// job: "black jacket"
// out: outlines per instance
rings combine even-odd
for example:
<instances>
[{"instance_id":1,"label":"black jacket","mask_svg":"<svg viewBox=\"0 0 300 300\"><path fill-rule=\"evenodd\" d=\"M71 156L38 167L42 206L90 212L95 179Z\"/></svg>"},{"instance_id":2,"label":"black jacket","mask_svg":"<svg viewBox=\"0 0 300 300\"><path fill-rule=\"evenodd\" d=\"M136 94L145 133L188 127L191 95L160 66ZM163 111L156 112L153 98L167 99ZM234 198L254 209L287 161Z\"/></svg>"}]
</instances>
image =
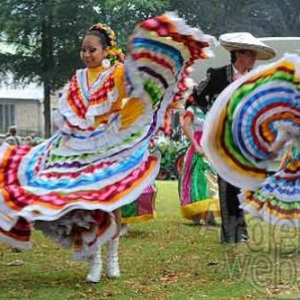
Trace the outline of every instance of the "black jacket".
<instances>
[{"instance_id":1,"label":"black jacket","mask_svg":"<svg viewBox=\"0 0 300 300\"><path fill-rule=\"evenodd\" d=\"M231 64L217 68L208 68L206 78L201 81L193 90L193 96L200 108L206 113L211 107L217 97L233 80L233 68Z\"/></svg>"}]
</instances>

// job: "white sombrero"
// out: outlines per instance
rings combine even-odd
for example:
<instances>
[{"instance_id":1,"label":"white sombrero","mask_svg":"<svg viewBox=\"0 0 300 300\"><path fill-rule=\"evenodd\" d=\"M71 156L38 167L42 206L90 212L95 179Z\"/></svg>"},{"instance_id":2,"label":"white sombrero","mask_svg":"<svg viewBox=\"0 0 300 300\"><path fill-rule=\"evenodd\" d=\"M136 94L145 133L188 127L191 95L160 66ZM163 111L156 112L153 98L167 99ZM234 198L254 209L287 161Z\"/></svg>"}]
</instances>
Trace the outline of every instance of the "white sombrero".
<instances>
[{"instance_id":1,"label":"white sombrero","mask_svg":"<svg viewBox=\"0 0 300 300\"><path fill-rule=\"evenodd\" d=\"M257 60L267 60L272 58L276 55L276 51L272 48L265 44L255 37L250 33L246 32L236 32L234 33L230 33L222 34L219 38L220 43L224 48L230 52L241 50L252 50L257 52Z\"/></svg>"}]
</instances>

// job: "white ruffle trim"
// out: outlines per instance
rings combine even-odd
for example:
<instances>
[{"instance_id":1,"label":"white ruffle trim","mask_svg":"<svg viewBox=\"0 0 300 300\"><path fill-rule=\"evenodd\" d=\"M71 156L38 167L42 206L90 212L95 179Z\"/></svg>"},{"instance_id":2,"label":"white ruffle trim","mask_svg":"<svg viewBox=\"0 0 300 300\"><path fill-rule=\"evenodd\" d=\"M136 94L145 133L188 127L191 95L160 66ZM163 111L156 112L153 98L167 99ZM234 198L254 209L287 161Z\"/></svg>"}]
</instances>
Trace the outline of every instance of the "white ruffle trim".
<instances>
[{"instance_id":1,"label":"white ruffle trim","mask_svg":"<svg viewBox=\"0 0 300 300\"><path fill-rule=\"evenodd\" d=\"M88 108L84 119L77 116L68 102L68 93L70 84L65 88L60 99L58 108L61 114L69 123L82 129L86 129L94 125L94 117L102 115L109 111L113 103L115 103L118 98L118 92L115 86L107 95L107 99L103 102L97 105L91 106L89 104L89 100L95 90L94 86L98 85L105 79L115 71L116 65L115 65L101 74L99 78L92 86L90 91L88 91L85 82L86 75L87 69L83 69L77 70L76 75L77 84L81 91L84 101L84 105ZM60 129L67 130L67 128L65 128L66 125Z\"/></svg>"},{"instance_id":2,"label":"white ruffle trim","mask_svg":"<svg viewBox=\"0 0 300 300\"><path fill-rule=\"evenodd\" d=\"M78 190L82 191L86 191L99 190L104 188L105 186L113 184L117 182L121 181L132 172L135 170L139 169L142 164L149 159L149 155L148 151L146 151L141 161L137 164L133 166L125 171L121 172L118 173L113 176L110 176L104 179L88 184L87 183L79 185L79 184L72 188L68 188L67 192L73 193L78 191ZM33 194L41 196L49 193L49 189L52 191L51 187L48 189L39 187L32 186L31 187L29 182L26 187L26 191L33 193ZM66 187L61 187L63 188L57 188L56 187L55 192L66 192ZM22 178L22 184L26 184L26 177ZM65 180L69 178L66 175L66 177L61 179ZM157 159L159 162L159 158L157 155ZM120 162L116 162L117 165ZM114 169L114 166L110 167ZM125 157L124 159L129 159ZM153 156L153 154L150 155Z\"/></svg>"},{"instance_id":3,"label":"white ruffle trim","mask_svg":"<svg viewBox=\"0 0 300 300\"><path fill-rule=\"evenodd\" d=\"M286 219L280 218L273 214L270 214L262 205L262 208L258 210L252 205L246 202L246 195L243 191L242 193L238 195L239 200L241 204L240 203L240 208L244 210L247 213L256 218L267 222L270 223L275 226L284 226L290 228L299 228L300 226L300 218L296 218Z\"/></svg>"},{"instance_id":4,"label":"white ruffle trim","mask_svg":"<svg viewBox=\"0 0 300 300\"><path fill-rule=\"evenodd\" d=\"M145 180L138 186L128 194L120 200L114 203L107 204L103 204L99 201L98 203L88 203L84 202L72 203L68 205L64 206L63 210L53 210L41 205L31 205L27 206L17 213L17 215L24 218L29 222L33 222L37 220L46 221L52 221L56 220L60 218L67 213L73 210L79 209L88 210L100 210L110 212L122 206L132 202L136 200L147 186L151 184L155 179L159 171L160 165L158 161L153 170ZM160 153L156 153L157 156L160 157Z\"/></svg>"},{"instance_id":5,"label":"white ruffle trim","mask_svg":"<svg viewBox=\"0 0 300 300\"><path fill-rule=\"evenodd\" d=\"M81 234L83 243L80 251L74 253L74 258L78 260L87 259L93 255L93 254L98 252L100 247L106 242L113 237L116 231L116 227L115 218L112 213L108 213L111 220L111 223L102 236L97 238L96 242L94 242L97 235L98 229L97 223L96 223L91 214L88 211L79 210L65 215L61 218L51 222L41 221L36 221L34 225L36 230L41 230L45 236L50 237L54 242L59 244L66 248L71 248L74 244L72 233L74 226L84 229L84 230Z\"/></svg>"},{"instance_id":6,"label":"white ruffle trim","mask_svg":"<svg viewBox=\"0 0 300 300\"><path fill-rule=\"evenodd\" d=\"M103 126L103 132L97 136L93 137L87 137L83 139L76 138L69 136L63 137L62 143L69 148L78 150L85 153L89 153L97 151L104 149L109 152L109 148L118 147L119 151L119 144L126 144L126 140L133 135L140 131L143 133L139 135L139 139L144 138L148 132L151 125L152 119L152 115L149 110L142 115L128 128L124 130L119 129L121 125L120 119L120 115L112 115L109 119L118 118L113 121L107 126ZM140 140L133 139L128 145L127 141L127 148L131 147ZM60 151L64 152L65 149L58 149L53 152L60 153ZM78 134L80 135L80 131Z\"/></svg>"}]
</instances>

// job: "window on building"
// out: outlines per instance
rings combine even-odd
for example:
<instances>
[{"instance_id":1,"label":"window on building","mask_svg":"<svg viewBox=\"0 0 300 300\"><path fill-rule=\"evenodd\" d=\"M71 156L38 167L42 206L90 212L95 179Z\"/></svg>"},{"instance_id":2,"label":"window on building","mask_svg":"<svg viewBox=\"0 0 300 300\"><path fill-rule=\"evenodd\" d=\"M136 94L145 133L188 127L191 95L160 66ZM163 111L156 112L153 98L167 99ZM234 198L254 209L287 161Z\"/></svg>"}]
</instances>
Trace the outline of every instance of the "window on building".
<instances>
[{"instance_id":1,"label":"window on building","mask_svg":"<svg viewBox=\"0 0 300 300\"><path fill-rule=\"evenodd\" d=\"M12 104L0 104L0 131L4 133L7 132L9 126L14 125L15 123L15 106Z\"/></svg>"}]
</instances>

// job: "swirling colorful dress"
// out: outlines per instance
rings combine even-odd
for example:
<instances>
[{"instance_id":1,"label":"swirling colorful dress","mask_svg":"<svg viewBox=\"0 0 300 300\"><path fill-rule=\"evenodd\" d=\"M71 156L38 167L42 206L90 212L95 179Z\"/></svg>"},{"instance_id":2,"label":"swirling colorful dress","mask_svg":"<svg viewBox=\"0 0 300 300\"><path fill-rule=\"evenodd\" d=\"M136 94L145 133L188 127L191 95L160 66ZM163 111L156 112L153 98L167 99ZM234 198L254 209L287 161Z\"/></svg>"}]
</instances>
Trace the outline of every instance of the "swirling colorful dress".
<instances>
[{"instance_id":1,"label":"swirling colorful dress","mask_svg":"<svg viewBox=\"0 0 300 300\"><path fill-rule=\"evenodd\" d=\"M166 14L143 22L136 28L128 43L128 54L125 65L117 64L105 70L96 70L96 80L91 80L91 70L83 69L76 72L59 102L57 122L58 132L52 137L34 148L3 145L0 150L0 239L16 247L29 248L30 242L31 224L64 246L75 245L75 258L85 258L97 251L99 246L115 234L115 223L112 211L137 199L142 192L155 178L159 169L159 154L149 155L148 148L150 139L159 126L162 126L167 106L174 101L179 101L185 99L185 93L190 93L185 83L188 74L187 70L196 60L207 57L205 50L209 45L209 39L198 30L187 26L184 21L173 14Z\"/></svg>"},{"instance_id":2,"label":"swirling colorful dress","mask_svg":"<svg viewBox=\"0 0 300 300\"><path fill-rule=\"evenodd\" d=\"M272 223L300 227L300 158L299 154L287 164L283 165L274 175L270 174L268 170L273 170L274 163L278 165L279 158L274 154L274 149L280 149L279 153L284 153L283 149L291 143L299 149L300 141L300 59L299 55L288 54L277 62L259 67L232 84L219 96L207 118L204 129L203 147L211 163L220 175L231 183L241 187L243 191L239 197L243 209Z\"/></svg>"},{"instance_id":3,"label":"swirling colorful dress","mask_svg":"<svg viewBox=\"0 0 300 300\"><path fill-rule=\"evenodd\" d=\"M204 158L197 153L193 145L191 145L187 150L184 159L181 173L179 181L179 189L181 210L182 216L188 219L193 219L194 216L201 214L204 216L206 212L213 212L215 216L219 216L220 212L219 201L216 196L217 190L217 180L216 175ZM186 111L185 117L189 116L192 120L194 135L197 142L200 144L205 116L201 109L195 106L189 106Z\"/></svg>"}]
</instances>

